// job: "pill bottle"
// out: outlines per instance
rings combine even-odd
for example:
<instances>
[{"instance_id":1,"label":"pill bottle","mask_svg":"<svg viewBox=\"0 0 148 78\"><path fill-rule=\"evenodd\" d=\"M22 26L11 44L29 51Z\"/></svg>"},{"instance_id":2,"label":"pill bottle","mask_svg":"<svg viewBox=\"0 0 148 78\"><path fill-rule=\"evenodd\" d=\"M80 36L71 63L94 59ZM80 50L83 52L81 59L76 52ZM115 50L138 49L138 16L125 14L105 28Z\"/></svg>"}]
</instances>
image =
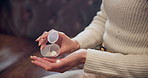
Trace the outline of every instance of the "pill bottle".
<instances>
[{"instance_id":1,"label":"pill bottle","mask_svg":"<svg viewBox=\"0 0 148 78\"><path fill-rule=\"evenodd\" d=\"M52 43L48 45L46 45L42 50L41 48L41 52L42 56L47 57L57 57L60 53L59 49L60 49L59 45L55 44L55 41L56 43L59 38L59 35L57 31L53 30L52 29L48 35L47 39L49 43Z\"/></svg>"}]
</instances>

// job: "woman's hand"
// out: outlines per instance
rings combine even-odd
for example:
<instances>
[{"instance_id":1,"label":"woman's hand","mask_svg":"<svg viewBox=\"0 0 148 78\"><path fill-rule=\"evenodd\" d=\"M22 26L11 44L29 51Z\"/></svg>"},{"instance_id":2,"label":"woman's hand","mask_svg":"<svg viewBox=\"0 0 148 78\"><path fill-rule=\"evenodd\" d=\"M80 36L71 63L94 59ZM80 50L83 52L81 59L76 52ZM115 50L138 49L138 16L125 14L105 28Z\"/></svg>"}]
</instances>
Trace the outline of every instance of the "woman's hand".
<instances>
[{"instance_id":1,"label":"woman's hand","mask_svg":"<svg viewBox=\"0 0 148 78\"><path fill-rule=\"evenodd\" d=\"M80 45L79 44L77 41L71 40L68 36L61 32L58 32L59 36L59 38L57 42L55 43L58 44L60 47L60 52L61 54L66 53L72 52L78 50ZM47 45L45 44L49 41L47 41L47 37L50 32L51 31L47 32L44 32L40 37L35 40L40 43L37 44L41 47L39 48L42 49Z\"/></svg>"},{"instance_id":2,"label":"woman's hand","mask_svg":"<svg viewBox=\"0 0 148 78\"><path fill-rule=\"evenodd\" d=\"M81 49L77 51L72 53L64 58L62 59L47 58L43 57L45 58L41 58L36 56L31 56L32 61L33 59L32 63L33 63L43 68L48 71L60 72L64 72L80 64L84 64L85 63L86 55L87 53L85 49ZM57 60L60 60L61 62L56 63Z\"/></svg>"}]
</instances>

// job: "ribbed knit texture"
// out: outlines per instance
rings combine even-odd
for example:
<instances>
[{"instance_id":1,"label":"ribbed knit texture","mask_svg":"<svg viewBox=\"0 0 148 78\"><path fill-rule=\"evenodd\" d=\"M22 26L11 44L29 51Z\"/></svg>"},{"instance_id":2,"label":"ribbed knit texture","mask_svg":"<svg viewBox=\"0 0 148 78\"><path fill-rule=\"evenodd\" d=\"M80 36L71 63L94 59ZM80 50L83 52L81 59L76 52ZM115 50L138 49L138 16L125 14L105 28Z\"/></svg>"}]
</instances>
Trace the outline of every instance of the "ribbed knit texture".
<instances>
[{"instance_id":1,"label":"ribbed knit texture","mask_svg":"<svg viewBox=\"0 0 148 78\"><path fill-rule=\"evenodd\" d=\"M113 53L106 52L102 52L97 50L89 49L87 51L87 55L86 62L84 66L84 70L87 72L96 73L94 74L100 73L114 76L123 77L127 77L131 78L138 77L148 77L148 0L103 0L101 11L97 13L92 22L84 31L77 35L74 39L78 41L80 45L81 48L91 48L103 43L107 50L111 51Z\"/></svg>"}]
</instances>

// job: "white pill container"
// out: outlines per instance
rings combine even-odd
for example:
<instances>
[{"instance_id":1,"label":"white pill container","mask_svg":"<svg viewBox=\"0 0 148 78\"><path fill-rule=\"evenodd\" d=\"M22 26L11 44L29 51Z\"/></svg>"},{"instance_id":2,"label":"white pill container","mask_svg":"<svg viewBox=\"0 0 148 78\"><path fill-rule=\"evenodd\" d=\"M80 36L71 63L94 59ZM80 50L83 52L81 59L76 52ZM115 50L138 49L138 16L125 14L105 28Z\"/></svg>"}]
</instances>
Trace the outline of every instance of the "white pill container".
<instances>
[{"instance_id":1,"label":"white pill container","mask_svg":"<svg viewBox=\"0 0 148 78\"><path fill-rule=\"evenodd\" d=\"M57 31L53 30L52 29L48 35L47 39L49 43L52 43L50 44L45 46L41 51L42 56L47 57L57 57L60 53L59 49L60 49L59 45L55 44L55 41L56 43L59 38L59 35Z\"/></svg>"}]
</instances>

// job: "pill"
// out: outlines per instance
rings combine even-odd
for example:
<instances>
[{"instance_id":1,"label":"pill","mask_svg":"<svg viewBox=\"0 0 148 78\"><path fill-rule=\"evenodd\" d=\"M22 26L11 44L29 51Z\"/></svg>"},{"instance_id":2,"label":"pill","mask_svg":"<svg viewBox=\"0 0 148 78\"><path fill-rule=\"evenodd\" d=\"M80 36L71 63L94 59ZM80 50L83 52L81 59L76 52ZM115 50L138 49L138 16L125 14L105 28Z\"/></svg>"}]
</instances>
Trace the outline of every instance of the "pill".
<instances>
[{"instance_id":1,"label":"pill","mask_svg":"<svg viewBox=\"0 0 148 78\"><path fill-rule=\"evenodd\" d=\"M51 56L57 56L57 55L56 51L52 51L51 54Z\"/></svg>"},{"instance_id":2,"label":"pill","mask_svg":"<svg viewBox=\"0 0 148 78\"><path fill-rule=\"evenodd\" d=\"M52 52L48 52L44 55L46 56L50 56L53 57L58 55L56 51L50 51Z\"/></svg>"},{"instance_id":3,"label":"pill","mask_svg":"<svg viewBox=\"0 0 148 78\"><path fill-rule=\"evenodd\" d=\"M56 63L60 63L61 61L60 60L56 60Z\"/></svg>"},{"instance_id":4,"label":"pill","mask_svg":"<svg viewBox=\"0 0 148 78\"><path fill-rule=\"evenodd\" d=\"M44 55L46 56L50 56L51 54L52 53L48 52Z\"/></svg>"}]
</instances>

